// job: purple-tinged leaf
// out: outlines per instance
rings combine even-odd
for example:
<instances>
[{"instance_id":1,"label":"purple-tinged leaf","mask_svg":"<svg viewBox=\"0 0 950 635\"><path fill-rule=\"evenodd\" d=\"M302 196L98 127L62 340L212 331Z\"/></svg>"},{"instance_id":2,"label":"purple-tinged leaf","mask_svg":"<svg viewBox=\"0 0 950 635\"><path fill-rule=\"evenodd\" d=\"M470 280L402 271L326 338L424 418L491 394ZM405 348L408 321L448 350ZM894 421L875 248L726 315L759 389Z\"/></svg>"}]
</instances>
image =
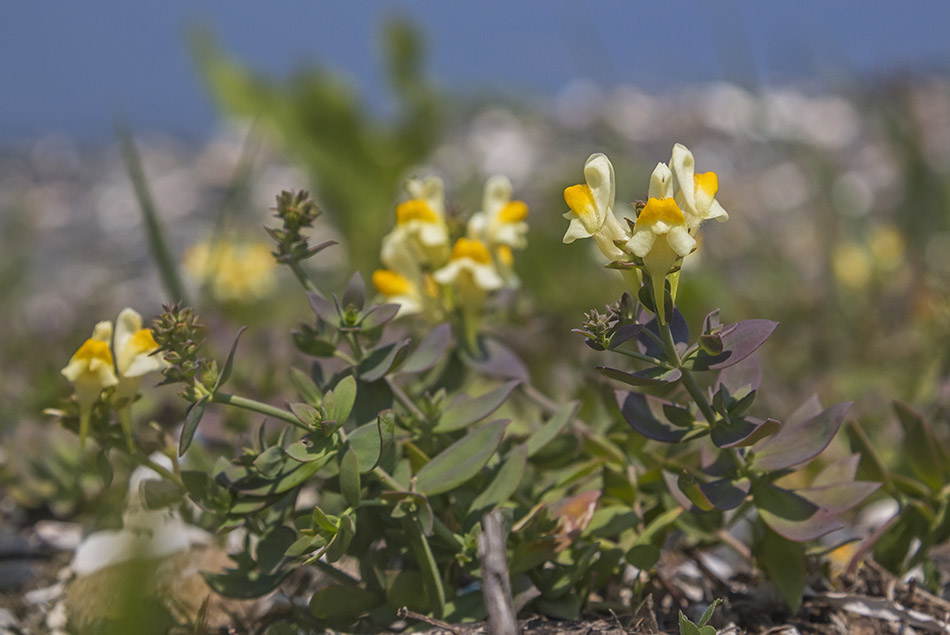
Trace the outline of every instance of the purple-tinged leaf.
<instances>
[{"instance_id":1,"label":"purple-tinged leaf","mask_svg":"<svg viewBox=\"0 0 950 635\"><path fill-rule=\"evenodd\" d=\"M550 419L528 437L524 443L527 450L527 456L531 457L553 441L568 424L573 421L580 407L580 403L575 401L560 406Z\"/></svg>"},{"instance_id":2,"label":"purple-tinged leaf","mask_svg":"<svg viewBox=\"0 0 950 635\"><path fill-rule=\"evenodd\" d=\"M338 244L336 240L327 240L311 247L304 254L303 258L308 258L331 246Z\"/></svg>"},{"instance_id":3,"label":"purple-tinged leaf","mask_svg":"<svg viewBox=\"0 0 950 635\"><path fill-rule=\"evenodd\" d=\"M372 382L382 378L396 365L401 361L411 342L410 338L399 342L395 342L378 347L368 352L358 366L360 379L366 382Z\"/></svg>"},{"instance_id":4,"label":"purple-tinged leaf","mask_svg":"<svg viewBox=\"0 0 950 635\"><path fill-rule=\"evenodd\" d=\"M721 371L713 389L717 391L721 386L725 386L730 393L734 395L745 389L756 391L760 387L762 378L762 369L756 354L752 354L737 364L729 366Z\"/></svg>"},{"instance_id":5,"label":"purple-tinged leaf","mask_svg":"<svg viewBox=\"0 0 950 635\"><path fill-rule=\"evenodd\" d=\"M753 418L735 418L728 424L721 422L714 425L711 431L711 439L716 446L724 449L750 446L778 432L783 425L775 419L762 420Z\"/></svg>"},{"instance_id":6,"label":"purple-tinged leaf","mask_svg":"<svg viewBox=\"0 0 950 635\"><path fill-rule=\"evenodd\" d=\"M721 334L717 333L713 334L703 334L699 336L698 343L703 353L713 357L721 355L724 350L724 345Z\"/></svg>"},{"instance_id":7,"label":"purple-tinged leaf","mask_svg":"<svg viewBox=\"0 0 950 635\"><path fill-rule=\"evenodd\" d=\"M662 338L660 334L658 321L655 317L644 324L638 336L637 341L641 352L657 359L665 359L666 355L662 345ZM677 351L681 356L686 349L690 340L689 328L685 319L678 309L674 309L672 318L670 322L670 328ZM640 317L641 322L647 316L646 311Z\"/></svg>"},{"instance_id":8,"label":"purple-tinged leaf","mask_svg":"<svg viewBox=\"0 0 950 635\"><path fill-rule=\"evenodd\" d=\"M813 394L786 419L786 425L793 426L797 426L814 417L821 413L823 409L817 395Z\"/></svg>"},{"instance_id":9,"label":"purple-tinged leaf","mask_svg":"<svg viewBox=\"0 0 950 635\"><path fill-rule=\"evenodd\" d=\"M598 337L591 332L583 329L574 328L576 329L571 329L571 332L580 334L585 337L584 343L590 348L597 351L607 350L597 342Z\"/></svg>"},{"instance_id":10,"label":"purple-tinged leaf","mask_svg":"<svg viewBox=\"0 0 950 635\"><path fill-rule=\"evenodd\" d=\"M835 484L854 481L856 476L859 465L862 458L860 454L854 454L844 459L827 464L811 482L811 487L822 487Z\"/></svg>"},{"instance_id":11,"label":"purple-tinged leaf","mask_svg":"<svg viewBox=\"0 0 950 635\"><path fill-rule=\"evenodd\" d=\"M507 400L520 382L515 379L493 390L474 398L464 395L457 396L442 413L433 431L438 432L447 432L462 429L484 419L501 407Z\"/></svg>"},{"instance_id":12,"label":"purple-tinged leaf","mask_svg":"<svg viewBox=\"0 0 950 635\"><path fill-rule=\"evenodd\" d=\"M624 420L637 432L649 439L667 443L679 443L692 429L673 426L663 415L663 405L668 402L638 393L616 390L615 395Z\"/></svg>"},{"instance_id":13,"label":"purple-tinged leaf","mask_svg":"<svg viewBox=\"0 0 950 635\"><path fill-rule=\"evenodd\" d=\"M628 373L620 370L607 367L597 367L598 370L606 377L634 386L658 386L676 382L682 377L682 373L679 369L673 368L673 369L655 366L633 373Z\"/></svg>"},{"instance_id":14,"label":"purple-tinged leaf","mask_svg":"<svg viewBox=\"0 0 950 635\"><path fill-rule=\"evenodd\" d=\"M394 319L400 308L400 305L396 303L388 303L373 306L365 313L359 324L363 330L373 329L383 325Z\"/></svg>"},{"instance_id":15,"label":"purple-tinged leaf","mask_svg":"<svg viewBox=\"0 0 950 635\"><path fill-rule=\"evenodd\" d=\"M451 343L451 328L449 324L441 324L426 335L397 371L398 374L413 374L423 372L435 366L445 355Z\"/></svg>"},{"instance_id":16,"label":"purple-tinged leaf","mask_svg":"<svg viewBox=\"0 0 950 635\"><path fill-rule=\"evenodd\" d=\"M701 467L704 473L710 476L724 476L732 472L735 468L735 462L733 456L727 451L722 451L704 444L701 450Z\"/></svg>"},{"instance_id":17,"label":"purple-tinged leaf","mask_svg":"<svg viewBox=\"0 0 950 635\"><path fill-rule=\"evenodd\" d=\"M178 456L183 456L191 444L198 426L205 410L210 399L210 395L205 395L193 403L187 410L184 424L181 432Z\"/></svg>"},{"instance_id":18,"label":"purple-tinged leaf","mask_svg":"<svg viewBox=\"0 0 950 635\"><path fill-rule=\"evenodd\" d=\"M312 310L320 319L328 324L334 325L338 325L340 320L340 315L335 303L330 301L320 294L314 291L307 292L308 301Z\"/></svg>"},{"instance_id":19,"label":"purple-tinged leaf","mask_svg":"<svg viewBox=\"0 0 950 635\"><path fill-rule=\"evenodd\" d=\"M720 333L724 352L714 356L710 355L703 350L699 350L691 362L691 368L698 371L722 369L738 363L750 355L765 342L779 324L770 320L755 319L741 321L732 325L724 327Z\"/></svg>"},{"instance_id":20,"label":"purple-tinged leaf","mask_svg":"<svg viewBox=\"0 0 950 635\"><path fill-rule=\"evenodd\" d=\"M675 426L690 428L694 427L696 420L692 411L688 408L672 402L665 402L662 407L662 411L667 421Z\"/></svg>"},{"instance_id":21,"label":"purple-tinged leaf","mask_svg":"<svg viewBox=\"0 0 950 635\"><path fill-rule=\"evenodd\" d=\"M670 493L679 505L684 509L690 510L695 508L693 501L680 489L678 476L669 471L663 470L662 477L667 488Z\"/></svg>"},{"instance_id":22,"label":"purple-tinged leaf","mask_svg":"<svg viewBox=\"0 0 950 635\"><path fill-rule=\"evenodd\" d=\"M482 336L479 340L479 352L474 355L467 353L463 354L462 360L479 372L491 376L512 379L517 379L524 382L528 382L529 376L525 363L508 347L495 339Z\"/></svg>"},{"instance_id":23,"label":"purple-tinged leaf","mask_svg":"<svg viewBox=\"0 0 950 635\"><path fill-rule=\"evenodd\" d=\"M345 307L352 305L359 311L363 308L365 301L365 284L361 275L358 271L353 273L343 293L341 305Z\"/></svg>"},{"instance_id":24,"label":"purple-tinged leaf","mask_svg":"<svg viewBox=\"0 0 950 635\"><path fill-rule=\"evenodd\" d=\"M751 484L749 479L721 479L702 484L700 488L705 497L717 509L725 511L737 508L744 502L749 493Z\"/></svg>"},{"instance_id":25,"label":"purple-tinged leaf","mask_svg":"<svg viewBox=\"0 0 950 635\"><path fill-rule=\"evenodd\" d=\"M721 332L721 320L720 309L717 308L712 311L704 318L703 325L703 334L711 334Z\"/></svg>"},{"instance_id":26,"label":"purple-tinged leaf","mask_svg":"<svg viewBox=\"0 0 950 635\"><path fill-rule=\"evenodd\" d=\"M845 511L862 502L880 487L880 483L864 481L852 481L817 487L800 489L796 492L807 500L830 514L837 514Z\"/></svg>"},{"instance_id":27,"label":"purple-tinged leaf","mask_svg":"<svg viewBox=\"0 0 950 635\"><path fill-rule=\"evenodd\" d=\"M758 470L773 471L785 469L800 465L812 459L824 450L837 432L851 402L834 405L815 416L802 422L791 420L785 424L779 432L755 447L751 467Z\"/></svg>"},{"instance_id":28,"label":"purple-tinged leaf","mask_svg":"<svg viewBox=\"0 0 950 635\"><path fill-rule=\"evenodd\" d=\"M625 324L616 329L610 338L609 349L614 350L632 338L635 338L643 328L643 325L639 324Z\"/></svg>"},{"instance_id":29,"label":"purple-tinged leaf","mask_svg":"<svg viewBox=\"0 0 950 635\"><path fill-rule=\"evenodd\" d=\"M796 542L804 542L815 539L843 527L833 516L805 498L791 491L777 487L773 484L760 484L752 489L755 504L763 521L779 535Z\"/></svg>"}]
</instances>

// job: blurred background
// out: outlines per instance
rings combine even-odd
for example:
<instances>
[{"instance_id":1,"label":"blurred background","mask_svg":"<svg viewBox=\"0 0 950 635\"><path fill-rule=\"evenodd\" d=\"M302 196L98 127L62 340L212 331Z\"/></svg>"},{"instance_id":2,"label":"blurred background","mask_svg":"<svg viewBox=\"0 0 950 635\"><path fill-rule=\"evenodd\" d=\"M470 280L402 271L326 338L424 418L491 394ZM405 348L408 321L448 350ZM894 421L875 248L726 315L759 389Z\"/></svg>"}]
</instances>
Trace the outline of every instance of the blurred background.
<instances>
[{"instance_id":1,"label":"blurred background","mask_svg":"<svg viewBox=\"0 0 950 635\"><path fill-rule=\"evenodd\" d=\"M617 169L619 209L645 195L651 170L680 141L694 151L699 170L719 173L721 201L732 220L705 227L701 249L682 277L681 304L692 325L717 306L726 322L758 316L783 323L763 352L768 409L780 418L813 392L826 401L856 400L855 414L872 427L890 419L888 403L899 398L946 414L950 332L950 102L948 18L942 2L903 4L878 1L763 3L747 1L658 3L487 0L474 4L372 1L268 4L243 0L220 3L174 0L154 6L93 0L79 4L17 3L5 5L0 22L0 433L7 448L0 465L8 477L32 470L33 479L9 478L16 503L54 509L56 496L66 501L62 515L95 498L34 457L38 435L53 436L40 413L70 393L59 371L96 323L131 305L148 317L178 293L196 303L225 342L240 323L256 326L241 346L277 346L292 325L310 318L290 275L270 268L263 231L275 196L282 189L309 188L324 209L317 232L343 244L316 257L320 280L333 291L354 267L367 276L379 265L378 250L407 177L435 172L446 178L450 207L461 219L480 208L484 178L503 172L530 207L530 246L515 263L524 284L513 326L529 334L516 340L542 382L572 392L571 372L594 366L579 338L559 347L587 310L614 301L622 288L585 241L563 246L563 188L581 181L584 161L591 152L607 152ZM177 293L151 251L142 202L154 209L183 285ZM230 281L207 276L209 254L225 244L215 258L238 271ZM282 388L250 376L246 382L266 398ZM77 462L73 436L63 433L64 461Z\"/></svg>"}]
</instances>

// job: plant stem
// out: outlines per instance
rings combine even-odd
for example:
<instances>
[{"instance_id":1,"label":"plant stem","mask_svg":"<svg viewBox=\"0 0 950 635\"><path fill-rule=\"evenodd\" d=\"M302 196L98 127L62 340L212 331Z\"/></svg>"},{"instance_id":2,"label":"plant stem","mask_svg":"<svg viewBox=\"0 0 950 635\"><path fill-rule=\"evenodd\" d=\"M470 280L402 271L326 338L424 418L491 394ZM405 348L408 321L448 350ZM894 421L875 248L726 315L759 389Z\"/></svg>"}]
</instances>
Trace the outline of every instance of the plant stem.
<instances>
[{"instance_id":1,"label":"plant stem","mask_svg":"<svg viewBox=\"0 0 950 635\"><path fill-rule=\"evenodd\" d=\"M167 480L171 481L179 487L183 489L185 488L179 476L171 472L162 466L152 461L150 457L140 452L138 452L132 455L139 464L148 468Z\"/></svg>"},{"instance_id":2,"label":"plant stem","mask_svg":"<svg viewBox=\"0 0 950 635\"><path fill-rule=\"evenodd\" d=\"M614 352L642 361L655 365L669 368L670 364L651 356L631 351L624 350L617 348L619 349L608 349Z\"/></svg>"},{"instance_id":3,"label":"plant stem","mask_svg":"<svg viewBox=\"0 0 950 635\"><path fill-rule=\"evenodd\" d=\"M416 406L405 392L398 385L391 377L387 376L385 380L396 399L415 417L422 423L426 423L428 419L422 411Z\"/></svg>"},{"instance_id":4,"label":"plant stem","mask_svg":"<svg viewBox=\"0 0 950 635\"><path fill-rule=\"evenodd\" d=\"M659 325L663 346L668 358L682 372L682 383L696 403L709 425L713 425L718 418L709 403L703 391L688 368L684 366L677 352L669 322Z\"/></svg>"},{"instance_id":5,"label":"plant stem","mask_svg":"<svg viewBox=\"0 0 950 635\"><path fill-rule=\"evenodd\" d=\"M313 292L320 292L303 269L298 260L291 259L286 262L287 266L289 267L306 291Z\"/></svg>"},{"instance_id":6,"label":"plant stem","mask_svg":"<svg viewBox=\"0 0 950 635\"><path fill-rule=\"evenodd\" d=\"M260 413L292 424L309 432L310 428L305 425L297 419L295 415L283 409L248 398L226 393L217 392L212 395L211 400L214 403L225 404Z\"/></svg>"}]
</instances>

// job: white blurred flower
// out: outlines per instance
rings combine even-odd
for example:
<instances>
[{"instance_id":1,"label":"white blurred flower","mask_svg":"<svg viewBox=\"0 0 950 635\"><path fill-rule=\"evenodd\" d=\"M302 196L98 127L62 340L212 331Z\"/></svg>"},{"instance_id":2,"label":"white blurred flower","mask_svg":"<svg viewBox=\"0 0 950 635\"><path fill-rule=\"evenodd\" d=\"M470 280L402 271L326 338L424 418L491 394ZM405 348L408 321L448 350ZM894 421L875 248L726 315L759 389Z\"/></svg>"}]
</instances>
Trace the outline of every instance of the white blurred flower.
<instances>
[{"instance_id":1,"label":"white blurred flower","mask_svg":"<svg viewBox=\"0 0 950 635\"><path fill-rule=\"evenodd\" d=\"M524 249L527 244L526 236L528 226L525 220L528 214L528 206L521 200L511 200L512 184L506 176L496 175L489 178L485 186L482 210L471 217L467 228L469 237L480 240L491 248L503 245L516 249Z\"/></svg>"}]
</instances>

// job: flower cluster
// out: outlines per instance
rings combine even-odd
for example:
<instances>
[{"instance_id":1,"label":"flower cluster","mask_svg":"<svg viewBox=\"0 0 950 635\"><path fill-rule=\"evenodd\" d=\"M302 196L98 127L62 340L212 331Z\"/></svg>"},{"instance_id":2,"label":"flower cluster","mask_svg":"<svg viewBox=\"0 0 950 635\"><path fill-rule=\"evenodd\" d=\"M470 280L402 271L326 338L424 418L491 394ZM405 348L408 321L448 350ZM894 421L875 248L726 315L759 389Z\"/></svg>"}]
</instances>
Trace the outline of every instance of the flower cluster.
<instances>
[{"instance_id":1,"label":"flower cluster","mask_svg":"<svg viewBox=\"0 0 950 635\"><path fill-rule=\"evenodd\" d=\"M468 220L465 236L458 237L453 243L446 216L444 183L439 177L430 176L420 180L411 180L405 185L410 198L396 206L396 226L382 241L381 260L385 268L375 271L372 278L375 288L386 300L400 305L399 315L421 313L436 321L446 312L458 308L469 317L481 310L488 294L505 287L516 287L519 282L513 271L513 250L526 247L528 206L521 200L512 200L512 185L505 176L490 177L485 187L482 209Z\"/></svg>"},{"instance_id":2,"label":"flower cluster","mask_svg":"<svg viewBox=\"0 0 950 635\"><path fill-rule=\"evenodd\" d=\"M666 276L675 270L679 262L696 249L696 235L701 224L708 219L727 220L728 215L715 198L718 190L718 177L714 172L696 173L694 157L684 145L675 144L669 164L658 163L651 176L646 204L637 207L638 215L635 222L628 222L626 228L614 214L615 178L613 166L607 157L600 153L591 155L586 162L584 172L586 183L565 188L564 197L570 211L563 216L571 221L562 241L569 244L580 238L593 238L599 249L610 261L640 267L647 272L654 290L656 308L661 321L665 320L663 296Z\"/></svg>"},{"instance_id":3,"label":"flower cluster","mask_svg":"<svg viewBox=\"0 0 950 635\"><path fill-rule=\"evenodd\" d=\"M142 315L130 308L126 308L118 316L114 329L111 321L100 321L94 328L92 336L83 343L61 372L74 386L79 412L79 424L80 446L83 446L89 431L92 411L105 389L112 388L111 401L117 408L124 433L131 445L131 405L145 374L165 368L166 364L160 356L153 354L160 348L149 328L143 328Z\"/></svg>"},{"instance_id":4,"label":"flower cluster","mask_svg":"<svg viewBox=\"0 0 950 635\"><path fill-rule=\"evenodd\" d=\"M224 239L204 241L191 246L185 253L183 260L183 268L198 284L206 285L217 300L225 302L252 303L266 296L276 287L276 262L268 244L260 242L237 242Z\"/></svg>"}]
</instances>

